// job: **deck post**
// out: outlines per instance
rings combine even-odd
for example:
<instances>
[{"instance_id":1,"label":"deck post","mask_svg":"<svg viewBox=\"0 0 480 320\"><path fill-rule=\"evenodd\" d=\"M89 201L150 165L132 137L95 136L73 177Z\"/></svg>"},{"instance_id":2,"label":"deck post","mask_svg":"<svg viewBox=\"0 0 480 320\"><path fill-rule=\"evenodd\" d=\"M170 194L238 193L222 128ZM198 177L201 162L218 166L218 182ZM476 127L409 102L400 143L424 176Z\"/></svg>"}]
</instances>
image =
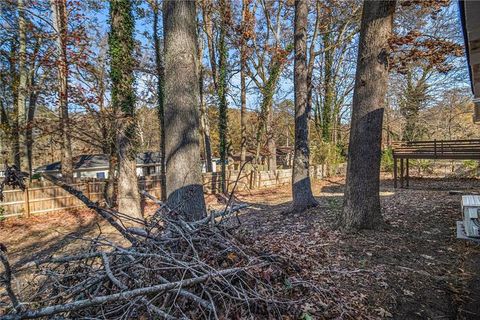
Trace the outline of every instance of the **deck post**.
<instances>
[{"instance_id":1,"label":"deck post","mask_svg":"<svg viewBox=\"0 0 480 320\"><path fill-rule=\"evenodd\" d=\"M410 177L409 174L409 160L410 159L406 158L406 187L409 188Z\"/></svg>"},{"instance_id":2,"label":"deck post","mask_svg":"<svg viewBox=\"0 0 480 320\"><path fill-rule=\"evenodd\" d=\"M394 154L393 159L393 168L394 188L396 189L398 187L397 182L397 169L398 171L397 163L397 159Z\"/></svg>"},{"instance_id":3,"label":"deck post","mask_svg":"<svg viewBox=\"0 0 480 320\"><path fill-rule=\"evenodd\" d=\"M403 188L404 188L404 158L400 158L400 187Z\"/></svg>"}]
</instances>

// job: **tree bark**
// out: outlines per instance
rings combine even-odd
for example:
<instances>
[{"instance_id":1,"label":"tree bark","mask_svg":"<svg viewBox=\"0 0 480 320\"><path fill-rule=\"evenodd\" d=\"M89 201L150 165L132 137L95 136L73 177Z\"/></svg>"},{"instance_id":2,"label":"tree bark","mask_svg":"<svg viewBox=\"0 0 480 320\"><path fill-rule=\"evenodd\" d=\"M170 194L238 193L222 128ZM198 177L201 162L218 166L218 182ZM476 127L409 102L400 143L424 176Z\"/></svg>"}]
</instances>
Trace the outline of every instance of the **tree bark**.
<instances>
[{"instance_id":1,"label":"tree bark","mask_svg":"<svg viewBox=\"0 0 480 320\"><path fill-rule=\"evenodd\" d=\"M110 74L112 82L112 105L121 111L121 120L118 124L117 148L118 164L118 210L123 213L133 218L143 219L140 201L140 194L138 189L138 185L136 157L137 132L136 127L135 106L134 77L133 73L134 69L134 61L133 54L135 42L133 37L134 27L134 18L132 12L132 5L130 0L110 0L110 17L111 31L109 37L109 46L111 62L111 69ZM126 220L127 224L134 225L136 224Z\"/></svg>"},{"instance_id":2,"label":"tree bark","mask_svg":"<svg viewBox=\"0 0 480 320\"><path fill-rule=\"evenodd\" d=\"M58 63L57 71L58 75L58 86L60 121L60 132L62 136L61 169L62 178L68 183L73 182L73 160L71 144L70 126L68 106L68 74L67 41L67 32L68 32L66 4L66 0L50 0L52 15L52 21L55 31L56 44Z\"/></svg>"},{"instance_id":3,"label":"tree bark","mask_svg":"<svg viewBox=\"0 0 480 320\"><path fill-rule=\"evenodd\" d=\"M309 87L308 83L307 52L307 36L308 14L308 0L295 0L295 33L294 37L295 41L294 76L295 102L295 144L293 168L292 181L292 194L293 196L292 211L300 212L319 204L312 195L311 185L309 171L309 159L310 155L309 146L309 135L308 118L310 111L308 100L308 93Z\"/></svg>"},{"instance_id":4,"label":"tree bark","mask_svg":"<svg viewBox=\"0 0 480 320\"><path fill-rule=\"evenodd\" d=\"M26 171L28 169L26 165L28 161L22 161L26 156L25 148L26 144L25 133L25 127L27 103L28 89L27 85L28 79L27 60L27 42L26 33L27 29L25 15L24 0L17 0L18 10L19 45L18 68L19 75L18 94L17 102L18 104L17 111L18 131L16 134L18 153L16 156L16 164L20 170Z\"/></svg>"},{"instance_id":5,"label":"tree bark","mask_svg":"<svg viewBox=\"0 0 480 320\"><path fill-rule=\"evenodd\" d=\"M206 169L206 172L213 172L212 157L211 145L210 130L210 126L204 96L204 66L202 61L203 53L203 44L201 39L199 39L198 53L199 69L199 85L200 107L200 132L203 139L204 153Z\"/></svg>"},{"instance_id":6,"label":"tree bark","mask_svg":"<svg viewBox=\"0 0 480 320\"><path fill-rule=\"evenodd\" d=\"M198 68L196 17L195 2L167 0L164 4L164 9L165 89L165 133L168 138L166 143L167 193L167 205L172 209L184 215L186 219L192 221L200 219L206 215L206 209L204 197L201 170L199 136L199 103Z\"/></svg>"},{"instance_id":7,"label":"tree bark","mask_svg":"<svg viewBox=\"0 0 480 320\"><path fill-rule=\"evenodd\" d=\"M161 186L161 200L164 201L166 200L166 179L165 156L165 132L164 109L164 70L163 59L158 32L159 8L158 0L155 0L153 6L154 21L153 22L153 30L155 49L155 55L157 79L157 105L160 128L160 148L161 162L160 166Z\"/></svg>"},{"instance_id":8,"label":"tree bark","mask_svg":"<svg viewBox=\"0 0 480 320\"><path fill-rule=\"evenodd\" d=\"M342 214L342 225L346 230L371 229L381 227L382 220L379 191L382 125L388 78L388 67L389 47L388 40L392 32L393 18L396 1L379 1L369 0L364 2L360 34L356 76L353 100L351 126L348 157L347 179L346 184L344 206Z\"/></svg>"},{"instance_id":9,"label":"tree bark","mask_svg":"<svg viewBox=\"0 0 480 320\"><path fill-rule=\"evenodd\" d=\"M242 35L241 45L240 52L240 74L241 96L240 120L241 124L241 138L240 167L245 163L246 159L247 148L246 139L246 124L247 118L246 101L246 93L247 89L246 85L247 51L245 40ZM246 14L248 9L248 0L242 0L242 24L245 25Z\"/></svg>"},{"instance_id":10,"label":"tree bark","mask_svg":"<svg viewBox=\"0 0 480 320\"><path fill-rule=\"evenodd\" d=\"M228 49L226 43L226 31L228 21L226 21L227 11L227 4L226 0L221 0L219 1L221 20L219 42L218 46L219 60L219 68L218 91L217 91L219 102L219 120L218 124L219 132L219 150L221 165L221 192L225 194L227 192L226 171L226 164L228 156L227 136L228 124L228 108L226 96L228 83L227 74L227 69Z\"/></svg>"}]
</instances>

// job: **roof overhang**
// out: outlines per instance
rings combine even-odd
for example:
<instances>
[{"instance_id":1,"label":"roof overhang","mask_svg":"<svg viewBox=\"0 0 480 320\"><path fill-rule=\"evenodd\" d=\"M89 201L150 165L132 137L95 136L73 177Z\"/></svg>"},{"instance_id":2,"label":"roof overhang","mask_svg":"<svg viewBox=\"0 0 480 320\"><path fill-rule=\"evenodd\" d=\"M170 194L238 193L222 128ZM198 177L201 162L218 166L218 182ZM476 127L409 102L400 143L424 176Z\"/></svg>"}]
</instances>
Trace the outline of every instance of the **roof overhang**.
<instances>
[{"instance_id":1,"label":"roof overhang","mask_svg":"<svg viewBox=\"0 0 480 320\"><path fill-rule=\"evenodd\" d=\"M464 0L460 0L459 3L461 18L463 32L467 57L472 90L474 97L474 103L475 107L474 118L474 122L480 122L480 1Z\"/></svg>"}]
</instances>

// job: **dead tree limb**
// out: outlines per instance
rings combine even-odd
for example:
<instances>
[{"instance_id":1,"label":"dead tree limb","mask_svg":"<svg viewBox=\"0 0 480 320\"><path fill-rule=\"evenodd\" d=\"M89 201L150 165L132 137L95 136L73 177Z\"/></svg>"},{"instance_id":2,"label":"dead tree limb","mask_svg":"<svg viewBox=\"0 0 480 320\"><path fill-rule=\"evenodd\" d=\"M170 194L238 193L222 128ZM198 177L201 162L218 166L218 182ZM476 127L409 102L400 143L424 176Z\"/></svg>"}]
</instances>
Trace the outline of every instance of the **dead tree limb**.
<instances>
[{"instance_id":1,"label":"dead tree limb","mask_svg":"<svg viewBox=\"0 0 480 320\"><path fill-rule=\"evenodd\" d=\"M153 286L145 288L141 288L122 292L110 295L81 300L66 304L49 306L42 309L22 312L16 314L6 315L2 319L6 320L29 319L52 316L53 315L65 312L69 312L81 309L104 304L115 301L124 301L136 297L163 292L174 289L179 289L197 284L219 276L224 276L240 272L244 268L232 268L210 273L194 278L163 284Z\"/></svg>"}]
</instances>

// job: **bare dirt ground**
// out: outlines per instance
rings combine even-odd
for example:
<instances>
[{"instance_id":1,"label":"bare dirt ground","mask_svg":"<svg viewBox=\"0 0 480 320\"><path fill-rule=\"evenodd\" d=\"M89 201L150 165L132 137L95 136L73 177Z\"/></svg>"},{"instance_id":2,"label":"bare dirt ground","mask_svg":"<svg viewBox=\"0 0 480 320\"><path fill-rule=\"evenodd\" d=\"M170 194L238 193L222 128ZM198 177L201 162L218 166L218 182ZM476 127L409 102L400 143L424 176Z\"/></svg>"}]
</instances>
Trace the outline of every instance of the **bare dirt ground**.
<instances>
[{"instance_id":1,"label":"bare dirt ground","mask_svg":"<svg viewBox=\"0 0 480 320\"><path fill-rule=\"evenodd\" d=\"M412 179L410 189L393 189L393 182L387 178L382 181L381 196L386 227L380 231L365 231L355 234L344 234L336 229L336 216L341 209L343 192L343 179L335 178L328 181L314 183L314 190L320 206L302 214L284 214L291 200L289 186L237 193L238 199L251 204L251 208L240 215L242 224L238 232L243 238L260 251L275 253L291 262L291 281L308 281L316 284L316 289L309 293L302 306L304 319L378 319L382 318L405 319L480 319L480 245L455 239L455 221L461 219L459 194L450 194L449 190L462 190L468 192L480 192L480 180L466 179ZM0 223L0 242L6 246L14 268L18 268L26 262L66 251L70 252L81 249L82 238L94 236L100 232L116 237L114 231L87 209L33 217L28 219L9 219ZM207 199L211 207L218 207L215 197L209 195Z\"/></svg>"}]
</instances>

